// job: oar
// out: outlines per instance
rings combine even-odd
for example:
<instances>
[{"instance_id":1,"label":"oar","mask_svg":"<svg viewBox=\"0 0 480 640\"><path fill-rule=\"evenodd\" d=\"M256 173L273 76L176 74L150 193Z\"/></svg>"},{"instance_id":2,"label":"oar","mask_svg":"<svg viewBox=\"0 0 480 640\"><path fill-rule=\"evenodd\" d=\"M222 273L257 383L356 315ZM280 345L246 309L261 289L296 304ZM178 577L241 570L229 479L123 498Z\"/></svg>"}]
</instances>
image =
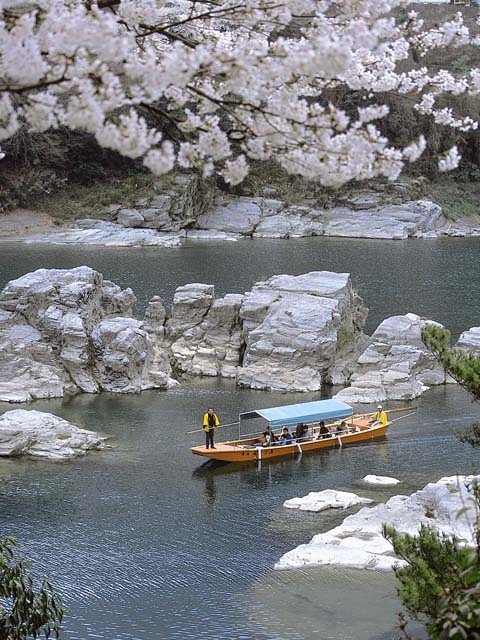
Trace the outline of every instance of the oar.
<instances>
[{"instance_id":1,"label":"oar","mask_svg":"<svg viewBox=\"0 0 480 640\"><path fill-rule=\"evenodd\" d=\"M387 414L406 411L416 410L418 408L416 407L403 407L405 408L389 409L384 408L383 410L387 413ZM370 412L363 414L354 414L356 418L357 417L362 417L369 416L373 413L376 413L371 411Z\"/></svg>"},{"instance_id":2,"label":"oar","mask_svg":"<svg viewBox=\"0 0 480 640\"><path fill-rule=\"evenodd\" d=\"M237 422L233 422L235 423L231 423L217 426L218 427L214 427L215 430L223 428L232 426L240 424ZM199 429L198 429L186 432L185 435L188 435L196 433L203 431L203 428Z\"/></svg>"},{"instance_id":3,"label":"oar","mask_svg":"<svg viewBox=\"0 0 480 640\"><path fill-rule=\"evenodd\" d=\"M414 413L413 411L412 413L401 416L390 421L390 423L392 423L404 418L409 417L415 414Z\"/></svg>"}]
</instances>

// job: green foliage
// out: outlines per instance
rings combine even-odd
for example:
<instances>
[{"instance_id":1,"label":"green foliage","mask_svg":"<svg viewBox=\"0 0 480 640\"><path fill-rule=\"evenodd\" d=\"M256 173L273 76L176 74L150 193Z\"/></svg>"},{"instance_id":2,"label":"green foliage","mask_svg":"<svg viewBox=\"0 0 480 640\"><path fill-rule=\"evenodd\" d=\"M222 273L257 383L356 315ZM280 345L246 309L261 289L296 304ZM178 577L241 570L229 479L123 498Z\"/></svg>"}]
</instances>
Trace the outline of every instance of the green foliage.
<instances>
[{"instance_id":1,"label":"green foliage","mask_svg":"<svg viewBox=\"0 0 480 640\"><path fill-rule=\"evenodd\" d=\"M400 599L412 617L425 622L428 630L429 636L432 640L480 640L480 515L480 485L473 483L472 490L477 509L477 521L474 527L476 546L474 550L459 546L456 540L439 534L431 528L422 526L418 536L401 535L392 527L384 526L383 532L385 537L390 540L397 555L408 563L405 567L394 569L399 584L397 588ZM407 621L405 617L401 616L399 625L405 638L410 638L406 629Z\"/></svg>"},{"instance_id":2,"label":"green foliage","mask_svg":"<svg viewBox=\"0 0 480 640\"><path fill-rule=\"evenodd\" d=\"M460 586L454 591L446 590L441 602L439 615L432 626L433 632L437 635L432 636L444 640L450 639L457 640L480 640L480 566L477 558L477 562L472 562L459 576Z\"/></svg>"},{"instance_id":3,"label":"green foliage","mask_svg":"<svg viewBox=\"0 0 480 640\"><path fill-rule=\"evenodd\" d=\"M450 348L450 331L434 325L427 325L422 332L422 339L427 348L435 354L443 366L446 372L477 399L480 399L480 357L472 354L468 354L456 349Z\"/></svg>"},{"instance_id":4,"label":"green foliage","mask_svg":"<svg viewBox=\"0 0 480 640\"><path fill-rule=\"evenodd\" d=\"M471 551L460 547L457 542L429 527L422 526L418 536L402 535L392 527L384 526L383 534L392 544L396 555L406 561L408 565L394 570L399 583L398 593L405 607L416 618L422 615L428 619L433 619L437 618L441 610L442 601L446 590L451 592L459 588L462 583L459 576L460 572L466 570L469 565Z\"/></svg>"},{"instance_id":5,"label":"green foliage","mask_svg":"<svg viewBox=\"0 0 480 640\"><path fill-rule=\"evenodd\" d=\"M63 616L63 611L60 597L54 593L50 584L46 579L42 580L41 585L38 591L34 590L33 580L29 573L30 565L24 560L15 562L13 556L13 549L16 545L15 539L7 538L0 541L0 640L26 640L30 638L36 638L43 635L47 640L52 634L58 639L60 626Z\"/></svg>"},{"instance_id":6,"label":"green foliage","mask_svg":"<svg viewBox=\"0 0 480 640\"><path fill-rule=\"evenodd\" d=\"M476 507L476 521L472 526L475 544L474 550L459 547L456 541L440 535L428 527L422 527L418 537L403 536L390 527L384 527L384 534L391 542L396 553L409 564L405 567L394 570L399 583L398 592L403 604L414 618L422 617L426 622L430 639L435 640L480 640L480 483L474 482L471 488ZM450 348L450 331L433 325L429 325L422 331L422 341L438 358L448 373L473 395L476 400L480 399L480 357ZM476 447L480 447L480 424L476 423L459 436L460 440ZM410 638L406 628L407 621L402 615L399 626L404 637Z\"/></svg>"},{"instance_id":7,"label":"green foliage","mask_svg":"<svg viewBox=\"0 0 480 640\"><path fill-rule=\"evenodd\" d=\"M473 447L480 447L480 423L473 423L471 426L458 435L458 438L461 442L470 444Z\"/></svg>"}]
</instances>

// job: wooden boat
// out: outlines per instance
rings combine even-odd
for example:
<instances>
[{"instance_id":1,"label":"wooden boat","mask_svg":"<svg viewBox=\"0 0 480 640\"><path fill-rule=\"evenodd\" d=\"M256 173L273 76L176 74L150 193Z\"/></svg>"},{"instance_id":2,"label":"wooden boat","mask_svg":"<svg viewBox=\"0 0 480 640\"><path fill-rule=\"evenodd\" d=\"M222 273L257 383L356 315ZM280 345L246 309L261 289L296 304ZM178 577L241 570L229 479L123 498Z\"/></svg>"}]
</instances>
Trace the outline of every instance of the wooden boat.
<instances>
[{"instance_id":1,"label":"wooden boat","mask_svg":"<svg viewBox=\"0 0 480 640\"><path fill-rule=\"evenodd\" d=\"M293 427L302 422L309 428L305 436L286 444L277 443L266 447L261 441L261 431L233 440L215 443L215 449L197 446L191 448L192 453L215 460L229 462L244 462L271 459L306 452L344 446L364 442L385 436L391 421L384 424L372 423L371 414L354 415L351 407L345 403L335 400L325 400L256 410L240 414L238 423L240 435L242 422L247 420L260 418L267 423L278 438L283 427ZM320 437L320 421L324 421L330 432L330 436ZM337 431L343 421L346 426L342 431Z\"/></svg>"}]
</instances>

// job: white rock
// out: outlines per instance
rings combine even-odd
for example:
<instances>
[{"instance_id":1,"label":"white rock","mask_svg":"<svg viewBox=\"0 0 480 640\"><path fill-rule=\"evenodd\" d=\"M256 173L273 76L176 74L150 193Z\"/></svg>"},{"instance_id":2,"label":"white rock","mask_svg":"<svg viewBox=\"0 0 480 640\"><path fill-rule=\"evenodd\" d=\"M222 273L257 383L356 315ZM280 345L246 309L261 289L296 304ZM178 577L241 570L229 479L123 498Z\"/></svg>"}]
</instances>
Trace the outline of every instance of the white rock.
<instances>
[{"instance_id":1,"label":"white rock","mask_svg":"<svg viewBox=\"0 0 480 640\"><path fill-rule=\"evenodd\" d=\"M199 240L218 241L216 240L225 241L239 241L237 240L243 236L239 235L241 234L227 233L223 231L211 230L189 229L186 232L186 238L189 240Z\"/></svg>"},{"instance_id":2,"label":"white rock","mask_svg":"<svg viewBox=\"0 0 480 640\"><path fill-rule=\"evenodd\" d=\"M283 555L279 562L273 567L276 569L295 569L328 565L342 566L351 568L366 569L381 571L389 571L395 566L403 564L402 562L391 556L370 553L358 548L345 546L336 546L319 542L306 545L301 545L295 549Z\"/></svg>"},{"instance_id":3,"label":"white rock","mask_svg":"<svg viewBox=\"0 0 480 640\"><path fill-rule=\"evenodd\" d=\"M196 226L201 229L212 229L256 237L279 238L300 237L318 235L371 238L404 239L410 237L431 236L447 227L439 206L432 202L425 200L412 201L397 205L378 206L380 198L379 194L365 194L347 201L350 208L338 207L325 210L316 209L306 206L287 206L280 201L261 198L244 198L228 202L199 217Z\"/></svg>"},{"instance_id":4,"label":"white rock","mask_svg":"<svg viewBox=\"0 0 480 640\"><path fill-rule=\"evenodd\" d=\"M323 380L328 379L330 369L334 367L336 356L349 349L354 351L356 340L362 336L361 332L367 313L362 301L353 293L349 275L326 272L312 272L298 276L280 275L256 284L251 292L246 293L240 311L246 343L243 365L237 371L237 381L239 385L259 389L272 389L286 391L315 391L320 389Z\"/></svg>"},{"instance_id":5,"label":"white rock","mask_svg":"<svg viewBox=\"0 0 480 640\"><path fill-rule=\"evenodd\" d=\"M130 318L112 318L101 321L92 331L91 338L96 357L95 374L100 386L104 390L123 393L140 391L158 386L149 375L152 366L153 348L147 332L143 330L141 322Z\"/></svg>"},{"instance_id":6,"label":"white rock","mask_svg":"<svg viewBox=\"0 0 480 640\"><path fill-rule=\"evenodd\" d=\"M5 327L0 327L0 401L11 402L23 402L43 398L59 397L75 389L67 373L59 363L55 353L49 344L44 341L40 332L33 327L23 322Z\"/></svg>"},{"instance_id":7,"label":"white rock","mask_svg":"<svg viewBox=\"0 0 480 640\"><path fill-rule=\"evenodd\" d=\"M117 223L124 227L131 228L140 227L145 220L143 216L136 210L132 209L122 209L118 212L117 219Z\"/></svg>"},{"instance_id":8,"label":"white rock","mask_svg":"<svg viewBox=\"0 0 480 640\"><path fill-rule=\"evenodd\" d=\"M168 386L171 369L167 357L163 357L139 322L130 318L135 297L130 289L123 290L88 267L79 267L71 270L41 269L10 282L0 294L0 400L18 402L85 392L96 392L103 389L121 392L133 391L160 386ZM149 368L156 374L150 377ZM165 381L160 380L163 371Z\"/></svg>"},{"instance_id":9,"label":"white rock","mask_svg":"<svg viewBox=\"0 0 480 640\"><path fill-rule=\"evenodd\" d=\"M92 431L78 428L69 422L52 414L36 411L14 410L7 412L0 416L0 456L25 456L55 460L61 460L85 454L88 450L105 448L105 438Z\"/></svg>"},{"instance_id":10,"label":"white rock","mask_svg":"<svg viewBox=\"0 0 480 640\"><path fill-rule=\"evenodd\" d=\"M29 236L18 239L28 244L40 243L57 244L80 244L110 246L122 246L127 247L150 246L177 247L181 245L181 236L177 233L160 233L153 229L127 228L119 224L102 221L98 221L93 227L83 228L73 228L65 230L52 231L48 233Z\"/></svg>"},{"instance_id":11,"label":"white rock","mask_svg":"<svg viewBox=\"0 0 480 640\"><path fill-rule=\"evenodd\" d=\"M245 235L251 235L261 218L261 209L257 203L249 201L240 201L230 203L225 206L220 206L215 208L211 211L199 217L196 224L199 229L204 229L215 230Z\"/></svg>"},{"instance_id":12,"label":"white rock","mask_svg":"<svg viewBox=\"0 0 480 640\"><path fill-rule=\"evenodd\" d=\"M166 318L166 311L163 299L159 296L154 296L149 302L144 316L143 327L148 333L163 338L165 329L164 327Z\"/></svg>"},{"instance_id":13,"label":"white rock","mask_svg":"<svg viewBox=\"0 0 480 640\"><path fill-rule=\"evenodd\" d=\"M441 479L408 496L394 496L387 501L370 508L363 508L358 512L345 518L341 525L327 532L314 536L309 544L304 544L284 554L274 568L288 569L327 564L379 570L387 570L400 561L394 558L392 545L381 536L384 523L394 527L401 533L417 535L422 525L433 527L439 532L449 537L455 536L462 545L474 546L474 534L471 524L476 518L475 500L468 488L475 476L454 476ZM463 512L459 512L463 507L467 509Z\"/></svg>"},{"instance_id":14,"label":"white rock","mask_svg":"<svg viewBox=\"0 0 480 640\"><path fill-rule=\"evenodd\" d=\"M318 492L311 492L302 498L296 497L285 501L283 506L292 509L297 509L301 511L308 511L319 512L331 508L347 508L359 504L368 504L374 502L370 499L361 497L353 493L333 490L325 490Z\"/></svg>"},{"instance_id":15,"label":"white rock","mask_svg":"<svg viewBox=\"0 0 480 640\"><path fill-rule=\"evenodd\" d=\"M370 484L375 484L387 486L391 486L399 484L401 481L392 477L383 476L379 476L370 474L363 477L363 482Z\"/></svg>"},{"instance_id":16,"label":"white rock","mask_svg":"<svg viewBox=\"0 0 480 640\"><path fill-rule=\"evenodd\" d=\"M442 384L446 381L444 370L432 353L428 351L421 339L422 329L428 324L439 324L426 321L414 314L409 313L403 316L393 316L383 321L375 331L366 348L357 360L357 365L350 379L350 386L336 394L334 398L350 403L370 403L388 400L410 400L422 394L431 384Z\"/></svg>"},{"instance_id":17,"label":"white rock","mask_svg":"<svg viewBox=\"0 0 480 640\"><path fill-rule=\"evenodd\" d=\"M211 376L235 377L243 342L239 313L240 307L244 296L237 294L228 294L222 298L210 302L210 287L205 301L209 304L207 313L202 317L200 322L184 331L179 339L172 343L171 348L176 366L181 370L188 373ZM177 334L179 330L173 325L173 316L171 326ZM197 317L193 307L191 317ZM196 304L197 300L192 301Z\"/></svg>"},{"instance_id":18,"label":"white rock","mask_svg":"<svg viewBox=\"0 0 480 640\"><path fill-rule=\"evenodd\" d=\"M462 333L460 337L455 346L455 348L480 357L480 327L472 327L472 328Z\"/></svg>"},{"instance_id":19,"label":"white rock","mask_svg":"<svg viewBox=\"0 0 480 640\"><path fill-rule=\"evenodd\" d=\"M339 207L328 210L329 218L324 229L324 235L329 236L354 237L385 239L404 239L415 236L421 236L444 226L445 222L442 216L441 208L433 202L425 200L420 200L396 205L392 205L359 211Z\"/></svg>"},{"instance_id":20,"label":"white rock","mask_svg":"<svg viewBox=\"0 0 480 640\"><path fill-rule=\"evenodd\" d=\"M170 319L167 321L166 328L167 335L171 342L175 341L178 338L186 331L190 330L201 323L208 312L214 300L214 286L200 283L191 283L177 288L174 295Z\"/></svg>"}]
</instances>

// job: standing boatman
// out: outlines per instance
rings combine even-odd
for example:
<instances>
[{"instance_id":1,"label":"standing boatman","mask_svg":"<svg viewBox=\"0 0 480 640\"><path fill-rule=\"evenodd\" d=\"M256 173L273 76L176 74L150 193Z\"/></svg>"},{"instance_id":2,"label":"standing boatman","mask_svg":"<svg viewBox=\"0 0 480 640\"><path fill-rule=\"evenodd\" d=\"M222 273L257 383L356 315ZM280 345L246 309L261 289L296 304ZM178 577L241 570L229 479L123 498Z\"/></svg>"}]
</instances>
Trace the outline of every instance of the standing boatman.
<instances>
[{"instance_id":1,"label":"standing boatman","mask_svg":"<svg viewBox=\"0 0 480 640\"><path fill-rule=\"evenodd\" d=\"M388 417L381 404L380 403L377 407L377 412L371 415L373 420L372 424L377 424L386 425L388 422Z\"/></svg>"},{"instance_id":2,"label":"standing boatman","mask_svg":"<svg viewBox=\"0 0 480 640\"><path fill-rule=\"evenodd\" d=\"M207 412L203 416L203 429L205 432L206 439L205 446L207 450L210 444L212 449L215 449L214 442L214 428L220 425L219 419L215 413L213 408L209 408Z\"/></svg>"}]
</instances>

